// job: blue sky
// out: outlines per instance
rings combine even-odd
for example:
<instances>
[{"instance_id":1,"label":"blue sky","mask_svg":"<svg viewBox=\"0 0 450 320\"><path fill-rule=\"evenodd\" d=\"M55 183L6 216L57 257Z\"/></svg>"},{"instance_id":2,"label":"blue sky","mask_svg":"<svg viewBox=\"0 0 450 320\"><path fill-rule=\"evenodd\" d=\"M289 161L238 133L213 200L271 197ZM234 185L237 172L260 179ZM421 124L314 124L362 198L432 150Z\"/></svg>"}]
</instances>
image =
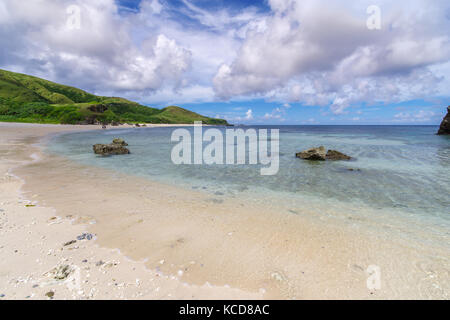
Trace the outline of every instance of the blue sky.
<instances>
[{"instance_id":1,"label":"blue sky","mask_svg":"<svg viewBox=\"0 0 450 320\"><path fill-rule=\"evenodd\" d=\"M5 0L0 3L0 45L5 49L0 54L0 68L31 74L84 89L97 94L125 97L149 106L161 107L178 105L209 116L225 118L233 123L265 124L439 124L450 102L450 3L444 0L378 1L374 10L373 1L277 0L258 1L218 0L103 0L99 1L77 0L31 0L26 2Z\"/></svg>"},{"instance_id":2,"label":"blue sky","mask_svg":"<svg viewBox=\"0 0 450 320\"><path fill-rule=\"evenodd\" d=\"M197 6L207 10L215 10L225 8L227 8L235 10L244 9L251 6L257 7L261 10L266 11L270 11L267 1L243 0L195 0L197 1L190 1ZM138 11L142 0L118 0L117 2L119 6L133 10ZM185 6L184 1L176 0L169 0L164 3L174 6Z\"/></svg>"},{"instance_id":3,"label":"blue sky","mask_svg":"<svg viewBox=\"0 0 450 320\"><path fill-rule=\"evenodd\" d=\"M438 99L434 101L414 100L391 104L355 105L348 109L345 114L335 115L330 112L328 107L309 106L296 103L289 103L289 108L284 107L286 103L276 102L269 102L262 99L256 99L245 101L239 101L184 104L186 108L209 116L227 118L237 124L269 124L292 125L376 125L384 124L389 125L438 125L447 112L443 105L448 104L448 99ZM248 110L252 110L252 119L247 119L245 114Z\"/></svg>"}]
</instances>

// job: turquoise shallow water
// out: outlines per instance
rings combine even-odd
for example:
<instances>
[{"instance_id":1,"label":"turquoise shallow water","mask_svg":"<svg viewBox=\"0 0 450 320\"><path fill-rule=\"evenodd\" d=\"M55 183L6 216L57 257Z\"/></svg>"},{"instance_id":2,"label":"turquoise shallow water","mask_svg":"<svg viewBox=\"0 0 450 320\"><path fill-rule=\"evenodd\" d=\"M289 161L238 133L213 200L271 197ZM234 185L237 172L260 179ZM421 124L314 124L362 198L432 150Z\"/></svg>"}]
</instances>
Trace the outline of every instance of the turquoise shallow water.
<instances>
[{"instance_id":1,"label":"turquoise shallow water","mask_svg":"<svg viewBox=\"0 0 450 320\"><path fill-rule=\"evenodd\" d=\"M243 194L247 197L260 197L275 204L279 203L308 201L342 209L343 207L354 208L361 206L378 210L384 219L395 219L397 215L403 215L419 225L435 226L437 234L448 239L450 230L450 137L436 136L437 127L433 126L283 126L279 127L252 127L256 129L265 128L280 128L280 168L278 174L273 176L260 176L260 166L250 165L174 165L171 161L171 150L176 143L169 141L174 128L144 128L97 131L65 134L54 137L48 147L49 151L88 165L99 166L188 188L198 189L222 196ZM296 152L321 145L329 149L337 149L357 159L349 162L309 162L294 158ZM110 143L114 137L121 137L127 141L133 154L106 158L95 156L92 151L92 145L96 143ZM360 170L348 171L349 167Z\"/></svg>"}]
</instances>

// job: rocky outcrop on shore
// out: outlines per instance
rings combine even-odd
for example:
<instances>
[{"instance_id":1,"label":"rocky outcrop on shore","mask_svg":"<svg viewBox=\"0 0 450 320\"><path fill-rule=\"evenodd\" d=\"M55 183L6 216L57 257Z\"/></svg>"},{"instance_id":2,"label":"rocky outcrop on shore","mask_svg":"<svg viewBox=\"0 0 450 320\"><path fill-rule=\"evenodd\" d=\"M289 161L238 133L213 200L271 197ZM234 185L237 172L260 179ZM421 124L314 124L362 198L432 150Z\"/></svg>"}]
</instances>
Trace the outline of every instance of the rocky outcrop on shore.
<instances>
[{"instance_id":1,"label":"rocky outcrop on shore","mask_svg":"<svg viewBox=\"0 0 450 320\"><path fill-rule=\"evenodd\" d=\"M448 106L447 110L447 114L444 118L440 126L439 130L437 134L440 135L450 135L450 106Z\"/></svg>"},{"instance_id":2,"label":"rocky outcrop on shore","mask_svg":"<svg viewBox=\"0 0 450 320\"><path fill-rule=\"evenodd\" d=\"M302 151L296 154L296 157L299 158L306 160L315 161L324 161L329 160L333 161L342 160L349 160L353 159L349 156L338 151L334 150L328 150L328 152L324 146L321 146L317 148L313 148L303 151Z\"/></svg>"},{"instance_id":3,"label":"rocky outcrop on shore","mask_svg":"<svg viewBox=\"0 0 450 320\"><path fill-rule=\"evenodd\" d=\"M93 150L95 154L98 154L103 156L116 155L130 154L130 152L128 148L125 147L129 145L122 139L117 138L116 137L111 144L96 144L93 146Z\"/></svg>"}]
</instances>

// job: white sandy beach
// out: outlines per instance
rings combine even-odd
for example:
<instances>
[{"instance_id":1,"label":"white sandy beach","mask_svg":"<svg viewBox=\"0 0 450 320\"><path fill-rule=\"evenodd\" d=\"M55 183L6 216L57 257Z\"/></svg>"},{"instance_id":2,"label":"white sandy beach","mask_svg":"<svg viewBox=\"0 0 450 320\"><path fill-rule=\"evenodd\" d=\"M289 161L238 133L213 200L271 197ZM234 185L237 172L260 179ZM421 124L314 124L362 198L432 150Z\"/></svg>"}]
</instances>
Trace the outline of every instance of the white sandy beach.
<instances>
[{"instance_id":1,"label":"white sandy beach","mask_svg":"<svg viewBox=\"0 0 450 320\"><path fill-rule=\"evenodd\" d=\"M82 234L86 231L86 224L76 222L76 218L68 218L60 215L53 208L41 206L26 207L34 201L34 197L26 198L21 191L23 181L11 173L11 169L33 160L30 156L34 153L30 146L37 139L51 133L70 131L101 129L101 127L88 126L41 125L0 123L0 231L0 299L50 299L46 296L50 291L54 293L53 299L209 299L226 298L259 299L262 295L221 287L187 285L174 277L171 277L146 269L144 262L134 262L115 250L101 248L93 241L79 241L73 245L64 247L64 244ZM68 265L70 274L66 279L56 281L54 270Z\"/></svg>"},{"instance_id":2,"label":"white sandy beach","mask_svg":"<svg viewBox=\"0 0 450 320\"><path fill-rule=\"evenodd\" d=\"M201 193L77 164L60 157L45 154L34 144L49 134L71 130L94 130L94 126L78 126L11 124L0 124L0 229L0 293L4 299L47 299L47 292L54 292L53 299L335 299L430 298L447 299L449 294L448 252L441 252L439 248L417 247L368 233L358 229L310 219L315 213L312 208L304 208L297 216L278 211L283 205L255 202L243 203L237 198L218 200ZM368 267L372 265L379 266L382 273L380 290L367 288ZM97 236L91 240L80 240L64 246L86 232Z\"/></svg>"}]
</instances>

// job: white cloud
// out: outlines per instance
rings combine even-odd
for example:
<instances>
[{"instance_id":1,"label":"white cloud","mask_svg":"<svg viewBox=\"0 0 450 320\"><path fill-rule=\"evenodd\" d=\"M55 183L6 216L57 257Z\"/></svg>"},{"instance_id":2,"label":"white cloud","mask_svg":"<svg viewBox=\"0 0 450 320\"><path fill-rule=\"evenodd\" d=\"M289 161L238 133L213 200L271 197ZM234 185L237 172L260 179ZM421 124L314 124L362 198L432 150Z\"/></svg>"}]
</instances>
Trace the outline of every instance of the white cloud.
<instances>
[{"instance_id":1,"label":"white cloud","mask_svg":"<svg viewBox=\"0 0 450 320\"><path fill-rule=\"evenodd\" d=\"M166 1L143 0L138 10L126 10L113 0L59 0L1 0L0 5L0 67L32 74L79 87L99 94L120 95L145 103L169 101L173 103L216 101L220 99L246 100L257 97L273 101L282 101L280 109L286 111L294 101L307 105L330 106L330 111L336 114L346 114L349 107L362 102L395 102L418 98L450 95L450 35L449 2L444 0L377 1L382 11L382 31L371 31L366 28L366 9L372 2L368 0L331 2L323 0L269 0L271 12L262 12L253 6L239 11L224 8L213 11L204 9L187 0L183 0L181 6L175 6ZM77 4L81 9L81 30L68 30L66 7ZM267 112L267 118L283 118L283 112ZM183 22L182 15L189 16L189 23Z\"/></svg>"},{"instance_id":2,"label":"white cloud","mask_svg":"<svg viewBox=\"0 0 450 320\"><path fill-rule=\"evenodd\" d=\"M276 113L266 113L263 118L266 120L278 119L282 119L282 116L280 114Z\"/></svg>"},{"instance_id":3,"label":"white cloud","mask_svg":"<svg viewBox=\"0 0 450 320\"><path fill-rule=\"evenodd\" d=\"M243 43L235 60L231 63L221 65L214 78L214 87L218 96L227 99L242 95L276 97L281 100L297 101L311 105L331 105L331 112L342 115L348 107L358 102L399 101L432 95L449 94L448 87L445 92L437 92L438 84L444 80L431 67L450 61L450 20L445 16L450 4L444 1L425 2L421 0L391 4L387 1L380 1L384 26L381 31L369 30L366 26L366 9L371 3L364 1L356 3L348 1L331 4L322 0L271 0L270 5L274 14L265 20L267 27L264 31L249 33Z\"/></svg>"},{"instance_id":4,"label":"white cloud","mask_svg":"<svg viewBox=\"0 0 450 320\"><path fill-rule=\"evenodd\" d=\"M152 10L155 14L160 14L163 8L163 7L159 2L158 0L151 0L149 5Z\"/></svg>"},{"instance_id":5,"label":"white cloud","mask_svg":"<svg viewBox=\"0 0 450 320\"><path fill-rule=\"evenodd\" d=\"M401 112L395 115L394 118L394 122L427 122L431 120L435 115L436 117L436 113L432 111L420 110L420 111L413 113L415 112Z\"/></svg>"},{"instance_id":6,"label":"white cloud","mask_svg":"<svg viewBox=\"0 0 450 320\"><path fill-rule=\"evenodd\" d=\"M246 112L246 116L245 119L248 120L252 120L253 118L253 113L252 109L250 109Z\"/></svg>"},{"instance_id":7,"label":"white cloud","mask_svg":"<svg viewBox=\"0 0 450 320\"><path fill-rule=\"evenodd\" d=\"M0 29L9 29L13 33L3 34L0 41L1 47L8 48L12 40L21 49L0 59L1 63L15 70L26 72L96 91L108 90L153 92L167 86L176 88L180 86L183 76L191 66L191 52L162 33L148 34L139 44L135 43L128 18L119 15L117 5L113 0L91 1L84 0L68 1L35 0L25 1L4 0L1 12L6 11L9 17L7 21L0 20ZM79 29L68 28L66 8L69 4L80 7L81 24ZM160 10L155 0L151 2L154 12Z\"/></svg>"},{"instance_id":8,"label":"white cloud","mask_svg":"<svg viewBox=\"0 0 450 320\"><path fill-rule=\"evenodd\" d=\"M215 118L222 118L228 120L226 121L235 122L246 122L253 121L254 119L253 111L252 109L248 109L245 113L244 115L234 112L224 112L220 114L216 114ZM239 111L243 109L241 108L234 108L235 111Z\"/></svg>"},{"instance_id":9,"label":"white cloud","mask_svg":"<svg viewBox=\"0 0 450 320\"><path fill-rule=\"evenodd\" d=\"M268 120L276 120L285 121L284 115L286 114L287 110L291 108L290 104L285 103L280 107L273 109L271 113L266 113L263 118L263 119Z\"/></svg>"}]
</instances>

